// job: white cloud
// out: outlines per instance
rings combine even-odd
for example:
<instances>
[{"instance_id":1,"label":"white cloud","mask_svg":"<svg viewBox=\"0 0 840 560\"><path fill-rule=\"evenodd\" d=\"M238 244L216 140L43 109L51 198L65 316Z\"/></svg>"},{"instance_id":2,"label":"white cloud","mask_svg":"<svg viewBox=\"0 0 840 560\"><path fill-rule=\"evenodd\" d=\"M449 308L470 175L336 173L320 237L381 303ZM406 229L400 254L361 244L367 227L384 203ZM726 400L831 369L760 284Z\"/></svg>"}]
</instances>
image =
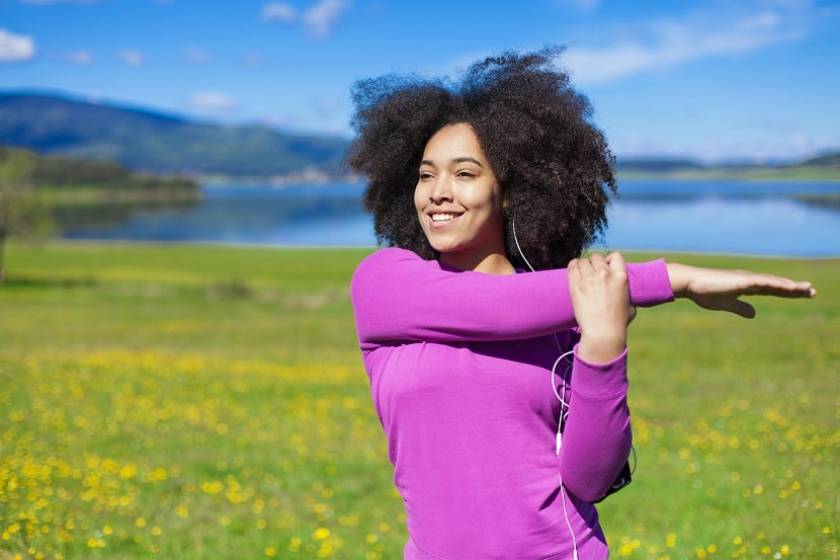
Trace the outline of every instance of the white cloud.
<instances>
[{"instance_id":1,"label":"white cloud","mask_svg":"<svg viewBox=\"0 0 840 560\"><path fill-rule=\"evenodd\" d=\"M344 0L321 0L305 12L303 18L304 24L318 37L324 37L328 35L341 12L347 8L349 4Z\"/></svg>"},{"instance_id":2,"label":"white cloud","mask_svg":"<svg viewBox=\"0 0 840 560\"><path fill-rule=\"evenodd\" d=\"M91 63L93 58L92 54L89 50L83 49L82 50L74 51L67 54L67 60L73 64L82 65Z\"/></svg>"},{"instance_id":3,"label":"white cloud","mask_svg":"<svg viewBox=\"0 0 840 560\"><path fill-rule=\"evenodd\" d=\"M263 6L262 13L262 19L269 21L275 20L280 21L292 21L295 16L295 12L292 6L287 3L270 3Z\"/></svg>"},{"instance_id":4,"label":"white cloud","mask_svg":"<svg viewBox=\"0 0 840 560\"><path fill-rule=\"evenodd\" d=\"M144 60L143 54L134 49L122 49L119 54L120 59L127 64L136 66L143 64Z\"/></svg>"},{"instance_id":5,"label":"white cloud","mask_svg":"<svg viewBox=\"0 0 840 560\"><path fill-rule=\"evenodd\" d=\"M586 86L614 82L630 76L673 67L696 60L712 57L742 55L775 45L804 39L818 23L840 16L840 7L815 7L809 0L755 0L741 3L719 3L710 8L678 16L648 20L634 26L614 27L611 31L606 24L604 36L620 37L610 44L599 46L586 46L570 45L559 57L559 65L570 71L574 86ZM470 52L451 60L444 66L432 65L424 69L424 73L434 76L444 75L453 76L470 65L498 52Z\"/></svg>"},{"instance_id":6,"label":"white cloud","mask_svg":"<svg viewBox=\"0 0 840 560\"><path fill-rule=\"evenodd\" d=\"M604 47L569 47L560 57L560 62L569 69L575 85L588 85L612 82L631 75L670 67L701 58L736 55L752 52L772 45L799 40L808 34L813 16L808 3L775 3L771 6L764 1L745 9L743 4L733 4L729 7L688 14L678 19L664 18L652 21L630 36Z\"/></svg>"},{"instance_id":7,"label":"white cloud","mask_svg":"<svg viewBox=\"0 0 840 560\"><path fill-rule=\"evenodd\" d=\"M206 91L193 94L190 100L190 106L195 109L214 111L229 111L236 108L238 104L235 100L223 92L215 91Z\"/></svg>"},{"instance_id":8,"label":"white cloud","mask_svg":"<svg viewBox=\"0 0 840 560\"><path fill-rule=\"evenodd\" d=\"M195 63L203 63L207 62L208 58L207 52L203 49L195 45L191 45L185 50L184 55L187 61Z\"/></svg>"},{"instance_id":9,"label":"white cloud","mask_svg":"<svg viewBox=\"0 0 840 560\"><path fill-rule=\"evenodd\" d=\"M338 20L341 13L349 7L349 0L319 0L302 14L301 18L303 26L320 39L329 35L332 29ZM273 21L290 22L298 18L293 6L285 2L275 2L266 4L262 7L261 18L266 21Z\"/></svg>"},{"instance_id":10,"label":"white cloud","mask_svg":"<svg viewBox=\"0 0 840 560\"><path fill-rule=\"evenodd\" d=\"M17 62L30 59L34 56L35 50L35 43L31 36L17 35L5 29L0 28L0 63L5 62Z\"/></svg>"}]
</instances>

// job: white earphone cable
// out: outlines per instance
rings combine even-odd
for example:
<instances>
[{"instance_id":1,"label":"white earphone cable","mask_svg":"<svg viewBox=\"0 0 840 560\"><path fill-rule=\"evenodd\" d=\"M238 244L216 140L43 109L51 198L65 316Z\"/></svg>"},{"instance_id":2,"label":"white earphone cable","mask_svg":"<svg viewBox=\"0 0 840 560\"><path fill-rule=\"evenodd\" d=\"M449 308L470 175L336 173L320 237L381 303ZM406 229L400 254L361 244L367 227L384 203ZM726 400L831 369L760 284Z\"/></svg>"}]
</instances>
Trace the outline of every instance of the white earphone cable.
<instances>
[{"instance_id":1,"label":"white earphone cable","mask_svg":"<svg viewBox=\"0 0 840 560\"><path fill-rule=\"evenodd\" d=\"M555 370L562 359L566 356L573 353L573 349L562 354L558 357L553 366L550 378L553 393L560 402L561 406L556 437L555 453L559 456L562 440L562 430L565 424L569 409L569 401L564 400L557 392L557 388L554 382ZM561 474L558 469L558 476L560 484L561 498L565 520L573 541L573 560L578 560L578 552L575 534L570 522L566 505L566 496ZM534 269L523 253L516 237L514 220L512 216L512 225L514 240L520 255L533 273ZM570 365L564 372L562 379L563 396L565 396L568 385L568 376L572 366ZM563 350L557 338L556 333L552 333L554 339L559 351Z\"/></svg>"}]
</instances>

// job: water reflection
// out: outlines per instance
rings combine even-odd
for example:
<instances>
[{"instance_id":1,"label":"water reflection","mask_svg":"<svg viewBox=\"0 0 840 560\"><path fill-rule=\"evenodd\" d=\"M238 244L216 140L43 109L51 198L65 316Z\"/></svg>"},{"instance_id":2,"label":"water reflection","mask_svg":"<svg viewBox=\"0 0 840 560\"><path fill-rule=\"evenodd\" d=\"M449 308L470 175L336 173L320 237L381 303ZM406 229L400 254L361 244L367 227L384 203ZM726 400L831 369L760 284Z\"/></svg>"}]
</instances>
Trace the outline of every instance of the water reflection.
<instances>
[{"instance_id":1,"label":"water reflection","mask_svg":"<svg viewBox=\"0 0 840 560\"><path fill-rule=\"evenodd\" d=\"M840 255L840 212L822 204L807 204L787 196L797 192L840 194L840 183L817 182L807 183L773 182L623 181L620 186L620 196L608 209L609 228L598 246L628 249L658 249L808 256ZM152 241L200 241L204 242L328 246L376 246L371 217L362 211L361 198L364 188L362 183L337 183L325 185L301 185L279 188L257 185L203 186L204 200L197 207L142 210L114 225L103 227L71 227L62 233L65 238L122 239Z\"/></svg>"}]
</instances>

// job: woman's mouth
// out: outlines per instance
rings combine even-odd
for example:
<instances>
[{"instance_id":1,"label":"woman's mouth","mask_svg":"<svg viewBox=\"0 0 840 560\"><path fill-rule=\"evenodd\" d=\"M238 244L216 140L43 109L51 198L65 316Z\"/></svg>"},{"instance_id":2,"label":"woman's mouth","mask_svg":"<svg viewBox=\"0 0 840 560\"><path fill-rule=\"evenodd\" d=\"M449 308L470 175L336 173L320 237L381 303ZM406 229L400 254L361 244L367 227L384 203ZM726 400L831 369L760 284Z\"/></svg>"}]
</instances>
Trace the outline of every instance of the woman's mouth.
<instances>
[{"instance_id":1,"label":"woman's mouth","mask_svg":"<svg viewBox=\"0 0 840 560\"><path fill-rule=\"evenodd\" d=\"M458 219L463 214L445 213L433 213L429 215L430 227L435 230L443 229Z\"/></svg>"}]
</instances>

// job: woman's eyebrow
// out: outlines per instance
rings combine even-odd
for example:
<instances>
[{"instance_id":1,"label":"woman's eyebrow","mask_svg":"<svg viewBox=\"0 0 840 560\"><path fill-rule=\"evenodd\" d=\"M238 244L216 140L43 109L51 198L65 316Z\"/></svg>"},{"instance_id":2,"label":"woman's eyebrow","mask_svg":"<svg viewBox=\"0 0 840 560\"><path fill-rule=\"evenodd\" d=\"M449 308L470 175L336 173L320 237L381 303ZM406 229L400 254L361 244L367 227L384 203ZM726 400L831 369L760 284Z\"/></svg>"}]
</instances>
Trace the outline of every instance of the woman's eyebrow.
<instances>
[{"instance_id":1,"label":"woman's eyebrow","mask_svg":"<svg viewBox=\"0 0 840 560\"><path fill-rule=\"evenodd\" d=\"M477 160L471 157L464 156L450 160L454 163L468 162L472 162L476 164L480 167L483 167L481 163ZM420 165L426 164L430 165L434 167L436 165L430 160L422 160Z\"/></svg>"}]
</instances>

